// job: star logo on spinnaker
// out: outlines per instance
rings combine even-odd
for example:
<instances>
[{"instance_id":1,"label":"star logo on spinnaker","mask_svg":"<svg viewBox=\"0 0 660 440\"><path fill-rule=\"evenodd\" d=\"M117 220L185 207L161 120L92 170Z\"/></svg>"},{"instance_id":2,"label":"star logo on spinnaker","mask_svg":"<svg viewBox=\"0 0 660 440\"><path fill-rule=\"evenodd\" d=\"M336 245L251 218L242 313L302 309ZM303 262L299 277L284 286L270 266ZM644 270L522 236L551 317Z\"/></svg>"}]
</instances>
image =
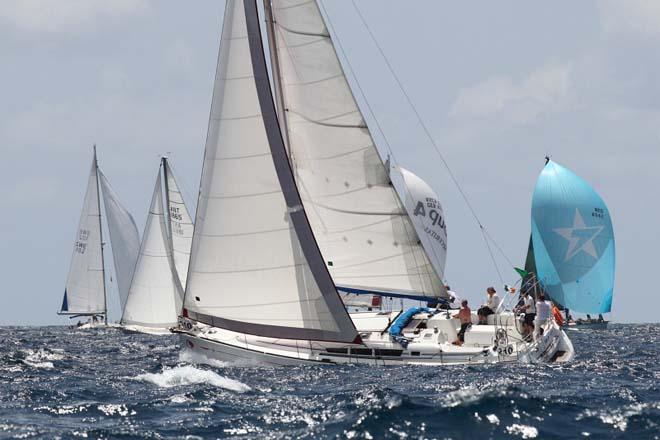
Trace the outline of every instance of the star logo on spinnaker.
<instances>
[{"instance_id":1,"label":"star logo on spinnaker","mask_svg":"<svg viewBox=\"0 0 660 440\"><path fill-rule=\"evenodd\" d=\"M600 233L605 226L599 226L587 227L578 209L576 208L572 227L568 228L561 228L553 229L553 231L561 236L568 241L568 247L564 261L568 261L581 251L591 255L594 259L598 258L597 252L595 247L593 241Z\"/></svg>"}]
</instances>

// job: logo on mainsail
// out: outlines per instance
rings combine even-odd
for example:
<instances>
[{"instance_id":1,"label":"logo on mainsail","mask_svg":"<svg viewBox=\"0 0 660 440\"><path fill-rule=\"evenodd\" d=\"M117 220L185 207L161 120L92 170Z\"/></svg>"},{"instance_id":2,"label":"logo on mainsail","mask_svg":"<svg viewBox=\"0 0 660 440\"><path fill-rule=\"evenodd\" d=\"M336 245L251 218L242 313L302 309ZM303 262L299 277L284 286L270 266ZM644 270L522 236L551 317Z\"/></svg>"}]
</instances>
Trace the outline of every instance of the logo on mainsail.
<instances>
[{"instance_id":1,"label":"logo on mainsail","mask_svg":"<svg viewBox=\"0 0 660 440\"><path fill-rule=\"evenodd\" d=\"M581 251L583 251L597 260L598 256L593 240L603 231L604 226L586 226L586 225L578 209L576 208L572 227L566 228L557 228L552 230L568 241L568 246L564 261L568 261Z\"/></svg>"}]
</instances>

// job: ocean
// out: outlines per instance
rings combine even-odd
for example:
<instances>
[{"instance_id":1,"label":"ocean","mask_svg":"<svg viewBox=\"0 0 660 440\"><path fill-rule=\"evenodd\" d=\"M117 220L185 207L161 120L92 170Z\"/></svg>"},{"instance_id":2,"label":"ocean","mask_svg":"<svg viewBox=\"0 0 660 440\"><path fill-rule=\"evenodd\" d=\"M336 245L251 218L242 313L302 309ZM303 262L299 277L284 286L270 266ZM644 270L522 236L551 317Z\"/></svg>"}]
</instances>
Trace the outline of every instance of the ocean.
<instances>
[{"instance_id":1,"label":"ocean","mask_svg":"<svg viewBox=\"0 0 660 440\"><path fill-rule=\"evenodd\" d=\"M153 336L126 332L117 328L74 330L63 327L0 327L0 438L143 438L160 439L237 438L462 439L554 439L601 438L660 439L660 324L646 325L611 325L607 331L583 330L569 332L578 354L573 362L563 365L522 364L442 367L392 367L332 366L275 368L252 366L235 366L193 356L182 349L177 336Z\"/></svg>"}]
</instances>

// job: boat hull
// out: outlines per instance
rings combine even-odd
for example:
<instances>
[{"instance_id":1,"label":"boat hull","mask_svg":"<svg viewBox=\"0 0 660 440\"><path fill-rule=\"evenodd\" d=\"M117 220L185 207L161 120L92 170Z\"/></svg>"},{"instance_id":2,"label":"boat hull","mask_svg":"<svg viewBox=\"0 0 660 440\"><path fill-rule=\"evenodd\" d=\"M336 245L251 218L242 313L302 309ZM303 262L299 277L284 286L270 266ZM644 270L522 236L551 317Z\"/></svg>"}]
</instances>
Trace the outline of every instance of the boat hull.
<instances>
[{"instance_id":1,"label":"boat hull","mask_svg":"<svg viewBox=\"0 0 660 440\"><path fill-rule=\"evenodd\" d=\"M425 343L419 340L410 342L405 346L378 332L363 333L363 345L275 339L238 333L207 326L201 327L193 322L184 320L173 332L180 335L187 350L213 360L238 364L279 366L337 364L362 364L383 366L396 365L453 365L516 362L523 360L531 362L566 362L573 358L574 352L572 344L560 327L553 323L539 340L533 343L496 342L491 345L469 345L459 346L446 342Z\"/></svg>"}]
</instances>

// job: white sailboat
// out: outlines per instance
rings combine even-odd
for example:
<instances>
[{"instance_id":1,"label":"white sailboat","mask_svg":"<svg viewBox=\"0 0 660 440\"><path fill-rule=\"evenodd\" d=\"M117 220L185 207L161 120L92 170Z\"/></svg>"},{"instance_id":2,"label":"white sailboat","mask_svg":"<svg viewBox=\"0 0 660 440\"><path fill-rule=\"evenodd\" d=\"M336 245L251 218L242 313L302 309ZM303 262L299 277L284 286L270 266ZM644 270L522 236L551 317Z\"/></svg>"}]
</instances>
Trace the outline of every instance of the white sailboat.
<instances>
[{"instance_id":1,"label":"white sailboat","mask_svg":"<svg viewBox=\"0 0 660 440\"><path fill-rule=\"evenodd\" d=\"M439 364L515 361L523 353L536 360L569 360L573 354L572 346L559 327L549 322L543 337L533 344L524 342L513 313L501 313L490 318L489 325L476 326L466 333L464 346L453 345L460 322L430 308L349 316L337 292L445 301L448 297L442 282L446 255L446 232L442 210L435 194L414 174L399 168L406 187L405 204L400 201L347 82L316 1L272 0L264 1L275 93L273 97L262 40L256 0L228 0L224 20L183 311L178 330L189 348L223 360L246 360L282 365L306 363Z\"/></svg>"},{"instance_id":2,"label":"white sailboat","mask_svg":"<svg viewBox=\"0 0 660 440\"><path fill-rule=\"evenodd\" d=\"M135 331L159 334L168 334L170 328L177 324L177 318L181 311L192 236L192 221L178 186L169 166L167 159L163 156L155 185L141 245L126 303L123 309L121 323L124 328ZM162 208L164 201L166 209Z\"/></svg>"},{"instance_id":3,"label":"white sailboat","mask_svg":"<svg viewBox=\"0 0 660 440\"><path fill-rule=\"evenodd\" d=\"M100 201L102 193L110 233L116 274L119 290L120 302L124 305L127 291L126 284L130 281L140 239L131 214L120 204L116 195L98 166L96 147L94 146L93 160L76 237L62 304L59 315L68 315L72 318L81 317L90 318L84 327L93 327L107 324L107 299L106 272L103 250L104 244L103 239L101 205Z\"/></svg>"}]
</instances>

